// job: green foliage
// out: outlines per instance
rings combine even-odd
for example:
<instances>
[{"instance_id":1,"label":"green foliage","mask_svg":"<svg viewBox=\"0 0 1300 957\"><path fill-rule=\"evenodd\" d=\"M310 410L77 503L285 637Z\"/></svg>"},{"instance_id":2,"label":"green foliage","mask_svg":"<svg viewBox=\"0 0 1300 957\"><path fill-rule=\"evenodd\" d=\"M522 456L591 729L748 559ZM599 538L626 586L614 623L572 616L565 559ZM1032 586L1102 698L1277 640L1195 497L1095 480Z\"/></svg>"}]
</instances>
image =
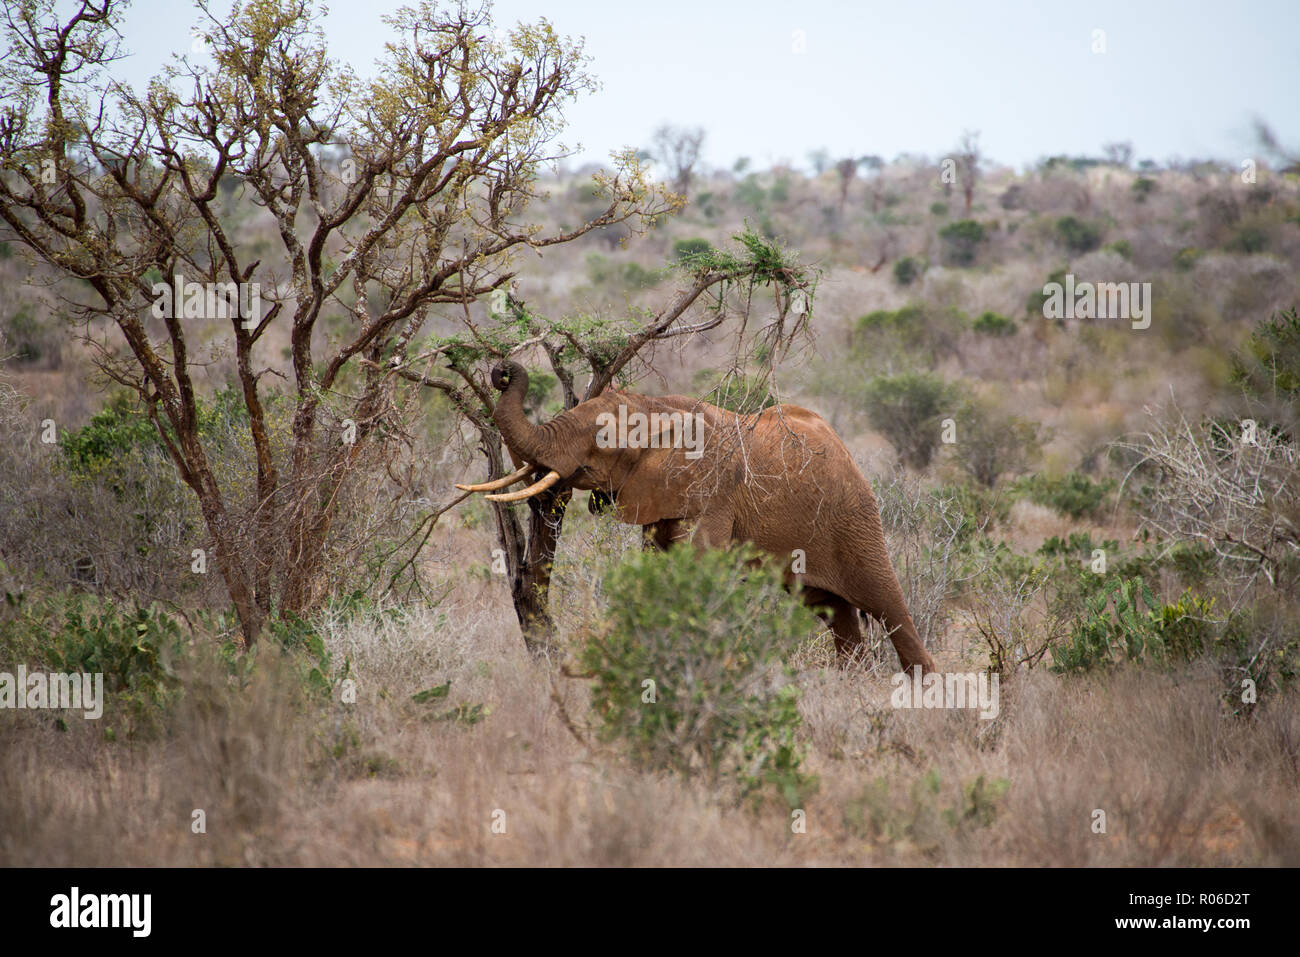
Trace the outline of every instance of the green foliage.
<instances>
[{"instance_id":1,"label":"green foliage","mask_svg":"<svg viewBox=\"0 0 1300 957\"><path fill-rule=\"evenodd\" d=\"M958 789L948 788L949 798L945 801L943 782L937 770L932 769L910 783L905 797L897 794L901 787L891 778L880 776L870 781L860 794L844 805L843 820L846 830L877 845L914 847L928 856L937 853L945 839L952 837L962 839L993 824L1001 808L1001 803L1010 787L1010 780L1003 778L988 779L982 774L966 782Z\"/></svg>"},{"instance_id":2,"label":"green foliage","mask_svg":"<svg viewBox=\"0 0 1300 957\"><path fill-rule=\"evenodd\" d=\"M969 266L974 264L979 247L987 238L985 227L975 220L965 219L953 222L939 231L939 236L943 243L945 264L959 266Z\"/></svg>"},{"instance_id":3,"label":"green foliage","mask_svg":"<svg viewBox=\"0 0 1300 957\"><path fill-rule=\"evenodd\" d=\"M592 703L603 741L621 741L638 766L733 782L740 796L757 799L763 789L773 789L793 807L799 805L815 783L802 770L803 756L796 740L800 722L790 671L780 659L814 629L816 620L802 602L782 589L780 570L768 565L750 566L757 554L750 549L698 553L682 547L664 552L638 552L610 573L604 587L610 603L606 625L583 649L580 660L593 678Z\"/></svg>"},{"instance_id":4,"label":"green foliage","mask_svg":"<svg viewBox=\"0 0 1300 957\"><path fill-rule=\"evenodd\" d=\"M21 364L32 365L43 361L53 369L60 364L61 346L58 331L43 325L37 318L30 304L23 303L6 319L0 325L0 358L11 352L15 361Z\"/></svg>"},{"instance_id":5,"label":"green foliage","mask_svg":"<svg viewBox=\"0 0 1300 957\"><path fill-rule=\"evenodd\" d=\"M957 309L913 303L896 310L878 310L859 318L854 325L850 341L855 357L875 368L884 368L892 360L907 354L928 364L952 353L957 336L968 326L968 318Z\"/></svg>"},{"instance_id":6,"label":"green foliage","mask_svg":"<svg viewBox=\"0 0 1300 957\"><path fill-rule=\"evenodd\" d=\"M157 430L128 393L120 392L110 398L99 412L92 416L88 423L79 429L66 431L57 437L63 465L74 475L87 476L99 474L107 466L136 451L146 451L160 456L165 454L165 448Z\"/></svg>"},{"instance_id":7,"label":"green foliage","mask_svg":"<svg viewBox=\"0 0 1300 957\"><path fill-rule=\"evenodd\" d=\"M1192 270L1199 259L1204 255L1203 251L1194 247L1185 247L1177 251L1174 257L1173 262L1174 268L1181 272L1186 272Z\"/></svg>"},{"instance_id":8,"label":"green foliage","mask_svg":"<svg viewBox=\"0 0 1300 957\"><path fill-rule=\"evenodd\" d=\"M1153 179L1146 177L1138 177L1133 182L1130 188L1135 200L1140 203L1145 202L1147 198L1157 190L1158 186L1157 182Z\"/></svg>"},{"instance_id":9,"label":"green foliage","mask_svg":"<svg viewBox=\"0 0 1300 957\"><path fill-rule=\"evenodd\" d=\"M1293 597L1267 596L1231 615L1214 643L1213 651L1222 663L1226 686L1223 698L1231 714L1247 716L1254 712L1257 704L1279 693L1300 677L1300 635L1294 626L1300 612ZM1244 694L1246 681L1253 685L1254 696Z\"/></svg>"},{"instance_id":10,"label":"green foliage","mask_svg":"<svg viewBox=\"0 0 1300 957\"><path fill-rule=\"evenodd\" d=\"M1009 318L991 311L984 311L972 324L972 329L977 333L992 337L1005 337L1014 335L1017 331L1017 324Z\"/></svg>"},{"instance_id":11,"label":"green foliage","mask_svg":"<svg viewBox=\"0 0 1300 957\"><path fill-rule=\"evenodd\" d=\"M442 721L472 726L483 720L489 713L483 704L468 704L462 703L451 708L435 712L427 716L426 720ZM451 684L450 680L442 684L411 695L411 700L417 704L426 705L436 701L445 701L449 695Z\"/></svg>"},{"instance_id":12,"label":"green foliage","mask_svg":"<svg viewBox=\"0 0 1300 957\"><path fill-rule=\"evenodd\" d=\"M1269 235L1262 229L1255 226L1242 226L1224 246L1226 251L1248 254L1260 253L1267 249L1269 242Z\"/></svg>"},{"instance_id":13,"label":"green foliage","mask_svg":"<svg viewBox=\"0 0 1300 957\"><path fill-rule=\"evenodd\" d=\"M411 700L418 704L424 704L434 700L443 699L447 697L449 693L451 682L448 681L443 684L425 690L417 693L411 696Z\"/></svg>"},{"instance_id":14,"label":"green foliage","mask_svg":"<svg viewBox=\"0 0 1300 957\"><path fill-rule=\"evenodd\" d=\"M290 612L267 619L267 630L282 649L290 653L300 679L308 694L320 702L329 701L337 684L351 676L351 662L348 657L336 674L333 655L326 647L317 625ZM356 614L366 607L363 596L358 592L343 601L337 608Z\"/></svg>"},{"instance_id":15,"label":"green foliage","mask_svg":"<svg viewBox=\"0 0 1300 957\"><path fill-rule=\"evenodd\" d=\"M997 406L986 401L973 401L966 404L957 417L957 440L952 449L957 463L974 481L987 488L992 488L1003 474L1022 470L1039 452L1038 423L1005 412Z\"/></svg>"},{"instance_id":16,"label":"green foliage","mask_svg":"<svg viewBox=\"0 0 1300 957\"><path fill-rule=\"evenodd\" d=\"M759 182L757 175L751 173L735 186L733 196L738 204L749 207L755 211L760 212L766 208L768 201L768 193Z\"/></svg>"},{"instance_id":17,"label":"green foliage","mask_svg":"<svg viewBox=\"0 0 1300 957\"><path fill-rule=\"evenodd\" d=\"M1072 471L1064 476L1057 478L1040 475L1027 476L1017 483L1017 490L1038 504L1053 508L1077 520L1087 516L1095 516L1101 504L1114 487L1114 480L1106 479L1095 482L1083 473Z\"/></svg>"},{"instance_id":18,"label":"green foliage","mask_svg":"<svg viewBox=\"0 0 1300 957\"><path fill-rule=\"evenodd\" d=\"M921 266L915 258L909 256L898 259L893 269L893 278L898 285L904 287L910 286L921 274Z\"/></svg>"},{"instance_id":19,"label":"green foliage","mask_svg":"<svg viewBox=\"0 0 1300 957\"><path fill-rule=\"evenodd\" d=\"M772 239L754 231L746 222L746 228L732 236L735 248L728 250L713 248L698 252L679 263L681 268L692 274L717 273L733 274L738 277L752 276L755 281L762 284L778 283L787 284L805 279L807 271Z\"/></svg>"},{"instance_id":20,"label":"green foliage","mask_svg":"<svg viewBox=\"0 0 1300 957\"><path fill-rule=\"evenodd\" d=\"M960 396L957 389L935 374L919 372L909 372L898 375L876 377L867 384L864 394L865 409L873 426L893 444L903 462L912 468L922 469L928 466L941 439L941 420L954 412Z\"/></svg>"},{"instance_id":21,"label":"green foliage","mask_svg":"<svg viewBox=\"0 0 1300 957\"><path fill-rule=\"evenodd\" d=\"M1106 250L1114 252L1127 261L1132 259L1133 251L1132 245L1130 241L1126 239L1119 239L1105 246Z\"/></svg>"},{"instance_id":22,"label":"green foliage","mask_svg":"<svg viewBox=\"0 0 1300 957\"><path fill-rule=\"evenodd\" d=\"M11 671L13 663L24 662L30 670L47 669L54 672L103 674L104 729L111 737L149 735L160 729L162 717L182 693L176 666L187 650L176 620L156 606L126 606L110 601L100 603L80 594L66 599L57 596L30 603L21 595L6 594L6 614L0 620L0 657Z\"/></svg>"},{"instance_id":23,"label":"green foliage","mask_svg":"<svg viewBox=\"0 0 1300 957\"><path fill-rule=\"evenodd\" d=\"M705 256L713 252L715 247L706 239L700 238L676 239L673 244L673 258L679 263L684 263L696 257Z\"/></svg>"},{"instance_id":24,"label":"green foliage","mask_svg":"<svg viewBox=\"0 0 1300 957\"><path fill-rule=\"evenodd\" d=\"M949 208L948 204L941 202L933 202L929 210L932 216L940 218L947 216L949 212Z\"/></svg>"},{"instance_id":25,"label":"green foliage","mask_svg":"<svg viewBox=\"0 0 1300 957\"><path fill-rule=\"evenodd\" d=\"M593 285L618 285L632 289L648 289L658 284L665 278L661 271L648 269L635 262L618 263L599 253L591 253L586 259L588 275Z\"/></svg>"},{"instance_id":26,"label":"green foliage","mask_svg":"<svg viewBox=\"0 0 1300 957\"><path fill-rule=\"evenodd\" d=\"M1095 250L1100 246L1104 230L1099 224L1087 222L1072 216L1065 216L1058 219L1055 225L1056 233L1070 253L1080 254Z\"/></svg>"},{"instance_id":27,"label":"green foliage","mask_svg":"<svg viewBox=\"0 0 1300 957\"><path fill-rule=\"evenodd\" d=\"M1081 672L1112 666L1124 660L1137 664L1162 665L1199 656L1209 648L1213 639L1212 625L1213 601L1188 592L1172 604L1160 605L1144 579L1115 576L1107 579L1104 587L1086 601L1085 612L1073 629L1069 640L1053 650L1053 670L1064 673Z\"/></svg>"},{"instance_id":28,"label":"green foliage","mask_svg":"<svg viewBox=\"0 0 1300 957\"><path fill-rule=\"evenodd\" d=\"M1086 560L1091 558L1093 551L1099 548L1111 552L1118 552L1118 544L1116 540L1093 541L1090 534L1086 532L1071 532L1065 540L1058 536L1048 537L1038 549L1038 554L1048 557L1063 557Z\"/></svg>"},{"instance_id":29,"label":"green foliage","mask_svg":"<svg viewBox=\"0 0 1300 957\"><path fill-rule=\"evenodd\" d=\"M77 477L94 477L116 468L126 458L134 454L163 458L167 455L165 445L156 428L129 393L119 392L110 398L85 426L58 435L58 444L63 467ZM217 392L211 401L196 397L196 414L199 437L208 443L210 456L221 444L222 431L228 426L247 427L248 415L241 393L235 388L231 387ZM164 416L159 417L169 438L176 442L176 433Z\"/></svg>"},{"instance_id":30,"label":"green foliage","mask_svg":"<svg viewBox=\"0 0 1300 957\"><path fill-rule=\"evenodd\" d=\"M1289 400L1300 398L1300 315L1294 306L1288 310L1280 311L1257 325L1241 350L1234 353L1231 362L1231 382L1257 398L1281 398Z\"/></svg>"},{"instance_id":31,"label":"green foliage","mask_svg":"<svg viewBox=\"0 0 1300 957\"><path fill-rule=\"evenodd\" d=\"M530 374L528 389L524 399L523 404L526 414L532 417L541 413L547 400L559 382L558 377L543 369L538 369Z\"/></svg>"},{"instance_id":32,"label":"green foliage","mask_svg":"<svg viewBox=\"0 0 1300 957\"><path fill-rule=\"evenodd\" d=\"M1043 291L1043 287L1039 287L1032 292L1027 299L1026 310L1030 316L1042 318L1044 311L1044 307L1048 297ZM1054 283L1063 287L1066 279L1067 270L1063 268L1051 273L1045 282L1044 286Z\"/></svg>"}]
</instances>

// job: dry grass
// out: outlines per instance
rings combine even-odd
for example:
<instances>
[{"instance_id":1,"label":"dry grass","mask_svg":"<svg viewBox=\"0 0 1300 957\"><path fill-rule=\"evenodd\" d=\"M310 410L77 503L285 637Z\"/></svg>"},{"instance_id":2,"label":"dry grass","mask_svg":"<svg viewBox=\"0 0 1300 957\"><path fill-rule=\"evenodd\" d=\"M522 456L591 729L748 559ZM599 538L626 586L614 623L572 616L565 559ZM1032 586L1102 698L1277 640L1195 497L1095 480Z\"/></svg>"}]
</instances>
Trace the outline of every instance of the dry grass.
<instances>
[{"instance_id":1,"label":"dry grass","mask_svg":"<svg viewBox=\"0 0 1300 957\"><path fill-rule=\"evenodd\" d=\"M807 833L791 833L789 809L775 802L755 811L721 805L701 785L638 773L611 751L586 745L569 729L555 697L583 735L585 684L525 655L509 613L496 600L464 602L391 620L327 623L328 645L352 659L356 704L308 705L274 655L263 660L257 680L241 691L195 678L165 740L107 744L95 723L73 718L66 733L26 711L0 713L0 863L7 865L837 865L938 864L1123 865L1294 865L1300 862L1300 820L1294 798L1300 779L1300 694L1265 704L1250 724L1222 716L1217 675L1198 665L1170 674L1131 671L1102 680L1065 680L1037 671L1003 684L999 719L984 722L971 712L898 711L889 706L890 681L858 670L806 670L799 678L808 766L822 784L807 806ZM473 726L433 719L438 712L468 702L486 706L488 717ZM1008 781L1006 794L972 805L971 789L982 776L986 784ZM412 693L450 680L447 698L416 705ZM206 810L207 834L191 834L191 811ZM1097 808L1107 813L1106 834L1090 829ZM493 833L493 814L504 811L505 833ZM965 668L952 653L940 666Z\"/></svg>"}]
</instances>

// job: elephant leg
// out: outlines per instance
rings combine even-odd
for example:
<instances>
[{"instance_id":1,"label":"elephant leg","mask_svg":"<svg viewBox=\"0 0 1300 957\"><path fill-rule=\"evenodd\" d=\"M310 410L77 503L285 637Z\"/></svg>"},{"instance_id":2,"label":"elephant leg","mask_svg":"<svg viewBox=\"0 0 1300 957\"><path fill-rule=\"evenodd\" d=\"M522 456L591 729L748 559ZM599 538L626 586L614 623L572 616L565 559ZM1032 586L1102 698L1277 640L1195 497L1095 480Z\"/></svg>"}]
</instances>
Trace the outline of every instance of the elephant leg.
<instances>
[{"instance_id":1,"label":"elephant leg","mask_svg":"<svg viewBox=\"0 0 1300 957\"><path fill-rule=\"evenodd\" d=\"M834 600L831 627L834 637L839 663L843 666L851 662L855 654L862 644L863 637L858 618L858 609L846 600L838 596L833 596Z\"/></svg>"},{"instance_id":2,"label":"elephant leg","mask_svg":"<svg viewBox=\"0 0 1300 957\"><path fill-rule=\"evenodd\" d=\"M935 662L924 646L909 612L900 586L895 579L888 583L864 589L850 597L851 603L868 615L882 622L898 655L902 669L906 673L919 665L925 674L936 670Z\"/></svg>"},{"instance_id":3,"label":"elephant leg","mask_svg":"<svg viewBox=\"0 0 1300 957\"><path fill-rule=\"evenodd\" d=\"M643 545L645 549L656 549L660 551L666 551L672 545L685 540L686 536L681 519L667 519L643 526Z\"/></svg>"},{"instance_id":4,"label":"elephant leg","mask_svg":"<svg viewBox=\"0 0 1300 957\"><path fill-rule=\"evenodd\" d=\"M838 662L841 667L850 663L863 638L858 616L858 609L845 599L833 593L818 588L806 588L802 596L805 604L812 608L826 623L831 630L834 638Z\"/></svg>"}]
</instances>

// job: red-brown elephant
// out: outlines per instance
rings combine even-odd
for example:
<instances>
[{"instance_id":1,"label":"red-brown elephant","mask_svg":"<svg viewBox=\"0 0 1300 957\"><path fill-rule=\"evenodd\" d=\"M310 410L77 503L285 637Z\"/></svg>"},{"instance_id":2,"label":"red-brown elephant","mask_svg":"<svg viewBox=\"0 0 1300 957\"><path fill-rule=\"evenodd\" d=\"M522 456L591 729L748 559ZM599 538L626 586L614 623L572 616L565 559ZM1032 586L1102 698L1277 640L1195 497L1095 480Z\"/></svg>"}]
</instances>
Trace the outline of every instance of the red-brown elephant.
<instances>
[{"instance_id":1,"label":"red-brown elephant","mask_svg":"<svg viewBox=\"0 0 1300 957\"><path fill-rule=\"evenodd\" d=\"M642 525L661 548L690 536L699 548L746 540L784 561L789 579L801 581L806 599L829 619L839 653L847 658L862 639L856 608L884 622L904 669L934 670L934 662L920 640L886 550L881 520L873 492L839 437L818 414L794 405L776 406L745 416L684 396L654 397L616 391L597 396L538 426L529 422L522 409L529 376L519 364L505 361L493 368L492 382L502 393L494 413L495 422L520 469L503 479L460 489L494 492L541 471L546 476L521 491L487 496L498 501L518 501L559 482L611 495L621 521Z\"/></svg>"}]
</instances>

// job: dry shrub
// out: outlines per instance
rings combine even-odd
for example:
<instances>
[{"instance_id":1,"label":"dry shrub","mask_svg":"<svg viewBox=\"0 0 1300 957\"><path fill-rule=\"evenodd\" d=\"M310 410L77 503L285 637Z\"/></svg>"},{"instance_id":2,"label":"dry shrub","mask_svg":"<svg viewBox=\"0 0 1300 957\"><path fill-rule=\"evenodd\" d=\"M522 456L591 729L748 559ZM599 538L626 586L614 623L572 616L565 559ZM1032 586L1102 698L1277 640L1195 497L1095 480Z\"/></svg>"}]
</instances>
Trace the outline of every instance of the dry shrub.
<instances>
[{"instance_id":1,"label":"dry shrub","mask_svg":"<svg viewBox=\"0 0 1300 957\"><path fill-rule=\"evenodd\" d=\"M164 740L106 743L95 723L71 717L67 733L32 712L0 712L0 864L549 865L1268 865L1300 862L1300 820L1293 797L1300 782L1300 695L1295 688L1264 696L1250 720L1229 717L1222 706L1219 674L1207 664L1193 663L1161 674L1124 668L1108 676L1066 679L1038 670L1002 682L999 717L987 722L971 711L894 710L890 682L859 670L815 669L797 677L807 765L822 786L804 805L806 833L794 833L788 808L730 808L703 781L637 771L571 732L554 698L576 722L587 721L585 684L525 655L508 606L467 601L401 617L355 617L323 622L320 631L337 660L351 655L357 702L304 705L294 682L263 658L264 676L239 688L199 679ZM488 714L475 724L438 718L446 709L481 702ZM410 695L449 680L447 697L420 705ZM191 833L191 812L207 809L207 834ZM1091 832L1093 810L1107 811L1107 833Z\"/></svg>"}]
</instances>

